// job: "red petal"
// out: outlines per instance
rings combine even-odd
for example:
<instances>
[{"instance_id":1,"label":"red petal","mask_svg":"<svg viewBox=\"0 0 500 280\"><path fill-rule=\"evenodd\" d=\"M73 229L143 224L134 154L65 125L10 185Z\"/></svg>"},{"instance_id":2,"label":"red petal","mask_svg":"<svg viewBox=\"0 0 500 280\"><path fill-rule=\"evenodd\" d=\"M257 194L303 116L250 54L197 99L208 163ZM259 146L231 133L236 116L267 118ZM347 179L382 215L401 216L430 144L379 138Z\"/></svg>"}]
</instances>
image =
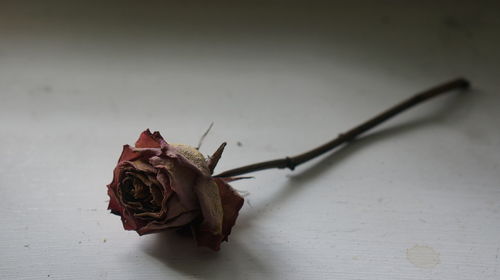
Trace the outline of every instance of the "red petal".
<instances>
[{"instance_id":1,"label":"red petal","mask_svg":"<svg viewBox=\"0 0 500 280\"><path fill-rule=\"evenodd\" d=\"M148 129L141 133L141 134L138 140L136 141L135 146L137 148L160 148L162 144L163 143L167 144L166 143L165 141L158 131L157 131L152 134L149 129Z\"/></svg>"},{"instance_id":2,"label":"red petal","mask_svg":"<svg viewBox=\"0 0 500 280\"><path fill-rule=\"evenodd\" d=\"M233 188L222 179L216 178L215 180L219 188L224 214L223 221L223 228L224 240L228 241L227 240L228 235L230 234L231 230L235 223L239 213L239 210L243 207L244 200Z\"/></svg>"},{"instance_id":3,"label":"red petal","mask_svg":"<svg viewBox=\"0 0 500 280\"><path fill-rule=\"evenodd\" d=\"M135 160L141 156L141 153L133 150L129 145L124 145L123 148L122 153L118 161L118 164L124 161L131 161Z\"/></svg>"},{"instance_id":4,"label":"red petal","mask_svg":"<svg viewBox=\"0 0 500 280\"><path fill-rule=\"evenodd\" d=\"M121 217L124 228L124 229L129 230L138 230L146 225L146 222L140 219L136 218L128 212L128 210L124 208L124 210L122 213Z\"/></svg>"},{"instance_id":5,"label":"red petal","mask_svg":"<svg viewBox=\"0 0 500 280\"><path fill-rule=\"evenodd\" d=\"M108 185L108 194L110 198L108 209L111 210L112 213L117 215L121 215L122 211L123 211L123 207L119 204L118 199L117 199L113 189L112 189L110 185Z\"/></svg>"}]
</instances>

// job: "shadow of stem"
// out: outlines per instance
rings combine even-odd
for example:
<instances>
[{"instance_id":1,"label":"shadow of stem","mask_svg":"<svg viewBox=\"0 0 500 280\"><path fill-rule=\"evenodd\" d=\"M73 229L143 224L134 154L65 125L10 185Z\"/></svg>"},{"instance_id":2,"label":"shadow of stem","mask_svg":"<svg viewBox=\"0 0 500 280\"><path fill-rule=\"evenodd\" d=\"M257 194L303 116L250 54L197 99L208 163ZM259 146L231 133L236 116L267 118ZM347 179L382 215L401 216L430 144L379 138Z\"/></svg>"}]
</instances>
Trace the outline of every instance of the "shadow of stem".
<instances>
[{"instance_id":1,"label":"shadow of stem","mask_svg":"<svg viewBox=\"0 0 500 280\"><path fill-rule=\"evenodd\" d=\"M379 141L389 138L393 138L397 136L431 124L435 124L448 123L449 120L456 117L462 112L467 112L470 104L470 99L474 97L473 93L478 91L470 90L468 94L462 93L446 97L439 107L436 112L431 115L409 122L402 123L397 125L379 130L358 138L336 149L305 169L299 172L293 173L289 176L290 180L266 202L260 203L260 205L271 205L276 206L285 201L292 196L297 195L297 192L304 190L303 186L328 170L330 170L345 159L360 151L362 148L370 146ZM241 216L237 224L238 228L244 228L249 227L252 221L261 214L263 209L253 207L251 212ZM463 113L461 117L465 117Z\"/></svg>"}]
</instances>

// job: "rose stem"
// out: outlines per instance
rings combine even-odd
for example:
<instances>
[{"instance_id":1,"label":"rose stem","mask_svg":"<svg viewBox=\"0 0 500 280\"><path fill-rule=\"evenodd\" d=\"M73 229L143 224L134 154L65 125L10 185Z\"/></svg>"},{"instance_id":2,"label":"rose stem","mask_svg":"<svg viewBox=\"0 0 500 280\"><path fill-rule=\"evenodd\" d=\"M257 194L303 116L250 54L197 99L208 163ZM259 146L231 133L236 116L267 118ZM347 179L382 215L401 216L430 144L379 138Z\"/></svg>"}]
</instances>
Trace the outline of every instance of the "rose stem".
<instances>
[{"instance_id":1,"label":"rose stem","mask_svg":"<svg viewBox=\"0 0 500 280\"><path fill-rule=\"evenodd\" d=\"M466 89L470 87L470 82L463 78L458 78L439 85L417 94L395 106L383 112L369 120L346 132L341 134L336 138L314 149L298 155L284 158L256 163L229 170L216 175L213 177L231 177L267 169L277 168L281 169L288 168L292 171L297 166L329 151L347 142L396 115L420 103L446 92L456 89Z\"/></svg>"}]
</instances>

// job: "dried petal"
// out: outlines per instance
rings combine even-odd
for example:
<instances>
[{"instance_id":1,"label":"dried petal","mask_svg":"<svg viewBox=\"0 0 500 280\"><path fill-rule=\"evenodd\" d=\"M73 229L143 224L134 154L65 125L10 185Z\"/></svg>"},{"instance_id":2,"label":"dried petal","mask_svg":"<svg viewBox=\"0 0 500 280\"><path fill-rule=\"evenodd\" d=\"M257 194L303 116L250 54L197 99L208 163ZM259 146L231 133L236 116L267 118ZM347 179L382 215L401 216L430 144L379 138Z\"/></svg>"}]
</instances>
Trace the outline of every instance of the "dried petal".
<instances>
[{"instance_id":1,"label":"dried petal","mask_svg":"<svg viewBox=\"0 0 500 280\"><path fill-rule=\"evenodd\" d=\"M196 185L195 189L200 205L202 211L203 221L203 227L205 230L217 235L222 233L222 229L223 211L219 189L217 185L211 177L200 177Z\"/></svg>"},{"instance_id":2,"label":"dried petal","mask_svg":"<svg viewBox=\"0 0 500 280\"><path fill-rule=\"evenodd\" d=\"M224 240L227 241L227 237L231 232L232 227L234 226L240 210L244 204L244 200L225 180L220 178L216 178L215 181L218 185L223 208L223 224L222 231L224 236Z\"/></svg>"},{"instance_id":3,"label":"dried petal","mask_svg":"<svg viewBox=\"0 0 500 280\"><path fill-rule=\"evenodd\" d=\"M141 134L138 140L136 141L135 146L137 148L160 148L163 143L167 144L166 143L166 142L157 130L152 135L149 129L148 129L141 133Z\"/></svg>"},{"instance_id":4,"label":"dried petal","mask_svg":"<svg viewBox=\"0 0 500 280\"><path fill-rule=\"evenodd\" d=\"M195 235L198 245L208 247L214 250L220 250L220 242L228 240L228 236L231 232L231 230L235 223L238 216L239 211L243 205L244 199L223 179L219 178L215 178L215 181L218 187L223 209L223 221L221 234L214 234L202 225L195 227Z\"/></svg>"},{"instance_id":5,"label":"dried petal","mask_svg":"<svg viewBox=\"0 0 500 280\"><path fill-rule=\"evenodd\" d=\"M196 195L193 188L195 184L197 175L194 171L179 164L175 164L176 160L174 159L158 157L154 157L150 158L150 162L158 171L161 174L168 177L169 186L179 197L182 204L189 210L194 210L199 208L197 201ZM165 180L165 177L159 175L158 179L162 184Z\"/></svg>"}]
</instances>

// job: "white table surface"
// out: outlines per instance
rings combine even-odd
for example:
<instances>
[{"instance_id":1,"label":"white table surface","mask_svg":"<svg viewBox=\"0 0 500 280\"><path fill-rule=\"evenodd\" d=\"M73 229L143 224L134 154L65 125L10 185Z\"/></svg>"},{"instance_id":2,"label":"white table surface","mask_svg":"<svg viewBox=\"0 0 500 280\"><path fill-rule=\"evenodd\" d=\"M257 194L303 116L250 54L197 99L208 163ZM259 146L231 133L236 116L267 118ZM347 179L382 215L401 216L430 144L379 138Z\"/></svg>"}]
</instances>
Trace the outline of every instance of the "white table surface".
<instances>
[{"instance_id":1,"label":"white table surface","mask_svg":"<svg viewBox=\"0 0 500 280\"><path fill-rule=\"evenodd\" d=\"M500 279L500 81L500 6L492 1L463 4L450 1L359 1L349 4L327 4L316 2L286 2L168 3L132 1L80 3L44 1L2 2L0 8L0 279L461 279ZM218 171L257 161L290 155L312 148L416 92L459 75L467 76L475 84L472 92L439 98L397 117L346 148L298 168L294 171L275 170L255 173L255 179L235 182L233 187L250 193L228 243L224 243L220 252L197 248L191 240L172 234L142 236L123 230L119 217L108 213L106 188L123 144L132 144L143 129L160 130L169 142L195 144L212 120L216 124L201 148L208 155L223 141L229 142Z\"/></svg>"}]
</instances>

